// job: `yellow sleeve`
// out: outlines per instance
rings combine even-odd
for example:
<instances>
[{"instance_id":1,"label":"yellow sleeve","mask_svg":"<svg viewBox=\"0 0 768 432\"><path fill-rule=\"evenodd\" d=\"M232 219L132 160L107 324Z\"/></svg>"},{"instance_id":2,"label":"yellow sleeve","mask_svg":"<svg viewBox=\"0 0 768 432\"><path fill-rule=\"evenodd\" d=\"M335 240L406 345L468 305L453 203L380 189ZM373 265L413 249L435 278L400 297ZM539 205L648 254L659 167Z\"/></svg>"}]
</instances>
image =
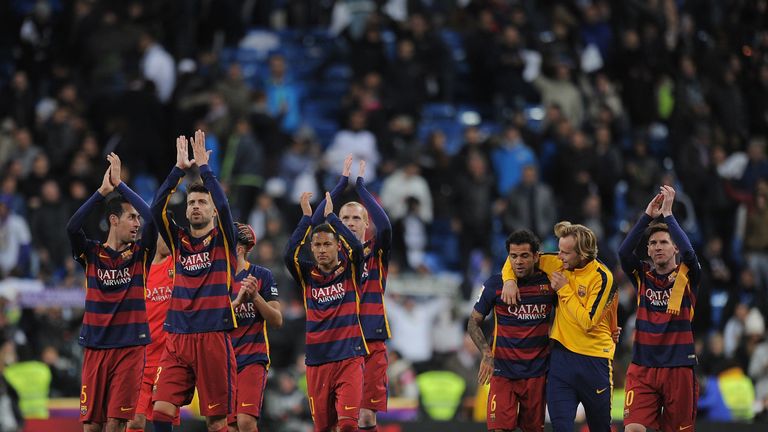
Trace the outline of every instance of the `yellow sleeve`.
<instances>
[{"instance_id":1,"label":"yellow sleeve","mask_svg":"<svg viewBox=\"0 0 768 432\"><path fill-rule=\"evenodd\" d=\"M561 271L563 266L562 261L558 258L556 254L541 254L539 261L539 269L544 272L548 276L557 271Z\"/></svg>"},{"instance_id":2,"label":"yellow sleeve","mask_svg":"<svg viewBox=\"0 0 768 432\"><path fill-rule=\"evenodd\" d=\"M539 259L539 269L549 276L551 273L562 270L562 261L554 254L542 254ZM502 269L502 277L503 281L513 280L516 281L517 279L514 273L510 257L507 258Z\"/></svg>"},{"instance_id":3,"label":"yellow sleeve","mask_svg":"<svg viewBox=\"0 0 768 432\"><path fill-rule=\"evenodd\" d=\"M589 293L586 306L583 306L577 297L571 285L567 284L557 292L561 305L566 312L570 314L583 329L588 332L603 319L604 315L617 307L617 303L612 301L615 292L613 289L613 277L611 272L600 269L598 269L599 277L593 278L591 285L587 289Z\"/></svg>"},{"instance_id":4,"label":"yellow sleeve","mask_svg":"<svg viewBox=\"0 0 768 432\"><path fill-rule=\"evenodd\" d=\"M502 269L502 277L503 281L505 281L512 280L517 281L517 279L515 275L513 270L511 261L509 255L506 260Z\"/></svg>"}]
</instances>

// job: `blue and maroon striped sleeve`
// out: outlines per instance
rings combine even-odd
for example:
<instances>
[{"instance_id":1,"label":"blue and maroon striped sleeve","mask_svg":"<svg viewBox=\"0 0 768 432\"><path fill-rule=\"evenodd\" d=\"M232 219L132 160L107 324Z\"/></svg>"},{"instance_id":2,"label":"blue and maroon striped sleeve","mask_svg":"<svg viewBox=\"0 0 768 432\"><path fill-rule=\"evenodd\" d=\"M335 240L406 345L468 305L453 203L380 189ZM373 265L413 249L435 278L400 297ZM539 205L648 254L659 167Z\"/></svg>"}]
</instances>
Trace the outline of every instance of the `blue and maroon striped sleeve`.
<instances>
[{"instance_id":1,"label":"blue and maroon striped sleeve","mask_svg":"<svg viewBox=\"0 0 768 432\"><path fill-rule=\"evenodd\" d=\"M346 176L341 176L338 182L334 188L330 193L332 201L337 204L338 199L347 187L349 178ZM312 226L316 226L322 224L325 218L324 215L324 210L326 201L324 197L317 206L312 216L311 223Z\"/></svg>"},{"instance_id":2,"label":"blue and maroon striped sleeve","mask_svg":"<svg viewBox=\"0 0 768 432\"><path fill-rule=\"evenodd\" d=\"M179 228L173 220L168 217L167 208L170 198L180 183L184 175L184 171L175 165L172 170L157 192L153 200L151 208L152 216L159 233L170 249L174 257L175 255L175 250L178 243L178 232Z\"/></svg>"},{"instance_id":3,"label":"blue and maroon striped sleeve","mask_svg":"<svg viewBox=\"0 0 768 432\"><path fill-rule=\"evenodd\" d=\"M501 276L498 274L490 277L484 282L482 291L473 309L485 317L494 309L494 302L497 295L497 291L501 288Z\"/></svg>"},{"instance_id":4,"label":"blue and maroon striped sleeve","mask_svg":"<svg viewBox=\"0 0 768 432\"><path fill-rule=\"evenodd\" d=\"M226 238L231 252L235 254L236 246L236 235L234 229L234 222L228 201L225 193L220 183L212 171L209 164L200 166L200 174L205 187L209 190L220 221L220 227Z\"/></svg>"},{"instance_id":5,"label":"blue and maroon striped sleeve","mask_svg":"<svg viewBox=\"0 0 768 432\"><path fill-rule=\"evenodd\" d=\"M376 246L384 251L384 254L388 257L390 252L392 240L392 228L391 223L386 213L372 194L367 190L363 177L358 177L356 183L356 191L367 211L376 229Z\"/></svg>"},{"instance_id":6,"label":"blue and maroon striped sleeve","mask_svg":"<svg viewBox=\"0 0 768 432\"><path fill-rule=\"evenodd\" d=\"M339 234L343 246L342 251L350 261L358 265L358 268L363 268L359 265L363 262L363 245L357 238L341 221L334 213L330 213L326 219L333 229Z\"/></svg>"},{"instance_id":7,"label":"blue and maroon striped sleeve","mask_svg":"<svg viewBox=\"0 0 768 432\"><path fill-rule=\"evenodd\" d=\"M634 279L632 277L633 273L641 270L642 266L642 261L636 256L635 251L641 240L645 229L650 224L653 219L647 214L643 213L641 217L632 228L620 246L618 252L622 269L635 285Z\"/></svg>"},{"instance_id":8,"label":"blue and maroon striped sleeve","mask_svg":"<svg viewBox=\"0 0 768 432\"><path fill-rule=\"evenodd\" d=\"M691 281L691 288L696 290L696 286L700 280L701 272L701 267L694 249L688 237L678 223L673 215L664 217L664 221L668 226L671 239L678 248L680 253L682 262L686 264L689 270L688 274Z\"/></svg>"},{"instance_id":9,"label":"blue and maroon striped sleeve","mask_svg":"<svg viewBox=\"0 0 768 432\"><path fill-rule=\"evenodd\" d=\"M312 263L302 260L299 253L306 241L309 235L311 227L311 218L308 216L303 216L289 239L284 252L284 263L292 276L303 288L305 282L301 273L301 264L306 264L311 265Z\"/></svg>"},{"instance_id":10,"label":"blue and maroon striped sleeve","mask_svg":"<svg viewBox=\"0 0 768 432\"><path fill-rule=\"evenodd\" d=\"M103 201L105 197L97 191L72 215L66 226L66 231L71 243L73 257L84 265L83 256L87 249L87 245L88 241L83 228L86 218L95 207L99 203Z\"/></svg>"}]
</instances>

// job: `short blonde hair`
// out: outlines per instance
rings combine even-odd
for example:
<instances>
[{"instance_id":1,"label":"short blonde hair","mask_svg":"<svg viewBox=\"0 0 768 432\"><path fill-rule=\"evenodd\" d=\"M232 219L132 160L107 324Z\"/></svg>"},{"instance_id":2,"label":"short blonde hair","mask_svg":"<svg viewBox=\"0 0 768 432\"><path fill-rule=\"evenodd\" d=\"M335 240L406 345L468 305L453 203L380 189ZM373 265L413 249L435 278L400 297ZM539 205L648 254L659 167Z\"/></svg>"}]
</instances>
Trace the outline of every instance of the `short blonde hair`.
<instances>
[{"instance_id":1,"label":"short blonde hair","mask_svg":"<svg viewBox=\"0 0 768 432\"><path fill-rule=\"evenodd\" d=\"M363 219L366 223L368 222L369 218L367 210L362 204L356 201L351 201L346 203L341 207L339 211L339 216L340 214L342 209L346 207L356 207L360 209L362 211Z\"/></svg>"},{"instance_id":2,"label":"short blonde hair","mask_svg":"<svg viewBox=\"0 0 768 432\"><path fill-rule=\"evenodd\" d=\"M560 221L554 227L554 233L556 237L561 238L569 236L573 236L575 240L575 251L583 260L590 261L597 258L598 250L596 237L593 231L581 224L573 224L569 221Z\"/></svg>"}]
</instances>

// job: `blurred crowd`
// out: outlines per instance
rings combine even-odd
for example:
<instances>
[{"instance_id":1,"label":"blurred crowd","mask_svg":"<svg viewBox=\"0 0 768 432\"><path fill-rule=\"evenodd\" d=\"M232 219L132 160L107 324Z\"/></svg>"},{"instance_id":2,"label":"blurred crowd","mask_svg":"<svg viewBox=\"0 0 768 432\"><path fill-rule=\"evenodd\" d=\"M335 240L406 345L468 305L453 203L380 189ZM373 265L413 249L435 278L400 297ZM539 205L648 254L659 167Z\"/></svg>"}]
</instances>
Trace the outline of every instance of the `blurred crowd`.
<instances>
[{"instance_id":1,"label":"blurred crowd","mask_svg":"<svg viewBox=\"0 0 768 432\"><path fill-rule=\"evenodd\" d=\"M528 227L544 240L545 250L555 250L552 227L560 219L585 224L598 234L601 260L613 268L620 291L620 320L624 328L614 376L621 378L630 355L636 295L617 265L616 248L660 184L673 184L677 191L675 214L690 237L705 270L694 320L702 386L701 419L768 419L768 342L764 325L768 310L768 0L268 0L12 0L0 2L0 278L37 279L53 290L82 286L83 272L70 257L64 226L75 209L95 191L106 167L105 154L114 151L122 157L125 180L148 202L174 163L173 137L203 128L212 152L211 165L226 187L235 219L252 224L259 240L249 259L272 270L279 284L287 325L270 333L274 369L266 404L266 420L289 419L284 430L300 430L308 415L302 393L303 313L301 297L279 258L299 214L298 196L312 190L318 198L336 182L346 154L368 161L367 182L391 217L395 239L390 277L427 281L446 273L457 277L456 291L389 295L387 307L394 337L390 343L390 395L428 403L421 374L449 369L464 380L456 417L471 418L476 399L478 354L463 335L466 319L483 280L501 268L506 232ZM19 309L14 291L0 289L0 333L2 364L35 359L50 367L52 396L78 396L81 353L76 341L83 310L46 305ZM107 225L95 214L86 231L94 238L104 237ZM184 207L183 192L173 202L179 215Z\"/></svg>"}]
</instances>

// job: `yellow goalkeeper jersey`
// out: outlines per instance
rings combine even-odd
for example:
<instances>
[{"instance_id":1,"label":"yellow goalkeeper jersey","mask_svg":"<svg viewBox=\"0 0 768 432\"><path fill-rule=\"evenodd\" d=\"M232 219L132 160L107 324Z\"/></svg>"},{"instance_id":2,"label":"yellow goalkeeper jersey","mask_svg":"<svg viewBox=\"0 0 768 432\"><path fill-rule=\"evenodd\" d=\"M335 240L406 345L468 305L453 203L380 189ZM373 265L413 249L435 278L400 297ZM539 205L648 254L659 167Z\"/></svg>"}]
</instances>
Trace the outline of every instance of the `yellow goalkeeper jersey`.
<instances>
[{"instance_id":1,"label":"yellow goalkeeper jersey","mask_svg":"<svg viewBox=\"0 0 768 432\"><path fill-rule=\"evenodd\" d=\"M615 351L615 344L612 339L612 333L617 326L617 310L616 289L613 284L613 275L605 265L597 260L592 260L583 267L571 271L563 270L562 262L555 254L541 254L538 267L549 276L555 272L563 272L569 283L557 291L558 303L550 336L572 352L584 355L612 359ZM501 272L504 280L516 280L511 262L508 257Z\"/></svg>"}]
</instances>

